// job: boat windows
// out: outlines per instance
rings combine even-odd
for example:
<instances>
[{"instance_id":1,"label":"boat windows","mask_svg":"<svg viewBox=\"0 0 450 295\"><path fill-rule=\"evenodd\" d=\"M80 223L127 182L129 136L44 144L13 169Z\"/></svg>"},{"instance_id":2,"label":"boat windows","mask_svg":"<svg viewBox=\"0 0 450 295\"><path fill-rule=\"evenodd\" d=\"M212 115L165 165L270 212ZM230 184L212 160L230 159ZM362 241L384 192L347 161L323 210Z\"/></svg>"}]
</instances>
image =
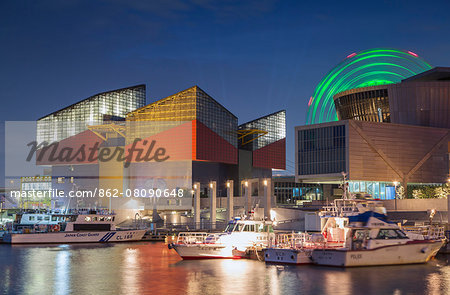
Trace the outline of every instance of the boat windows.
<instances>
[{"instance_id":1,"label":"boat windows","mask_svg":"<svg viewBox=\"0 0 450 295\"><path fill-rule=\"evenodd\" d=\"M36 220L35 219L35 217L33 216L29 216L29 220L32 221Z\"/></svg>"},{"instance_id":2,"label":"boat windows","mask_svg":"<svg viewBox=\"0 0 450 295\"><path fill-rule=\"evenodd\" d=\"M368 230L356 230L354 231L353 240L357 240L361 241L367 239L369 237Z\"/></svg>"},{"instance_id":3,"label":"boat windows","mask_svg":"<svg viewBox=\"0 0 450 295\"><path fill-rule=\"evenodd\" d=\"M377 239L395 239L408 238L402 233L400 234L398 230L390 229L380 229L376 238Z\"/></svg>"},{"instance_id":4,"label":"boat windows","mask_svg":"<svg viewBox=\"0 0 450 295\"><path fill-rule=\"evenodd\" d=\"M99 217L99 221L105 221L105 217L103 216L101 217Z\"/></svg>"},{"instance_id":5,"label":"boat windows","mask_svg":"<svg viewBox=\"0 0 450 295\"><path fill-rule=\"evenodd\" d=\"M254 232L255 230L255 225L253 224L249 224L245 225L245 226L243 231L248 232Z\"/></svg>"},{"instance_id":6,"label":"boat windows","mask_svg":"<svg viewBox=\"0 0 450 295\"><path fill-rule=\"evenodd\" d=\"M86 216L85 219L85 221L90 222L91 221L91 217L90 216Z\"/></svg>"},{"instance_id":7,"label":"boat windows","mask_svg":"<svg viewBox=\"0 0 450 295\"><path fill-rule=\"evenodd\" d=\"M352 249L353 250L360 250L365 249L367 244L367 240L369 239L369 231L367 230L355 230L353 234Z\"/></svg>"},{"instance_id":8,"label":"boat windows","mask_svg":"<svg viewBox=\"0 0 450 295\"><path fill-rule=\"evenodd\" d=\"M45 221L49 221L50 219L50 217L49 216L45 216L44 219Z\"/></svg>"},{"instance_id":9,"label":"boat windows","mask_svg":"<svg viewBox=\"0 0 450 295\"><path fill-rule=\"evenodd\" d=\"M226 228L224 232L232 232L235 226L235 224L231 223L229 223Z\"/></svg>"},{"instance_id":10,"label":"boat windows","mask_svg":"<svg viewBox=\"0 0 450 295\"><path fill-rule=\"evenodd\" d=\"M237 223L235 228L234 231L237 232L241 232L244 226L245 225L241 223Z\"/></svg>"},{"instance_id":11,"label":"boat windows","mask_svg":"<svg viewBox=\"0 0 450 295\"><path fill-rule=\"evenodd\" d=\"M406 239L408 239L408 237L404 232L400 230L396 230L397 234L398 234L399 238Z\"/></svg>"},{"instance_id":12,"label":"boat windows","mask_svg":"<svg viewBox=\"0 0 450 295\"><path fill-rule=\"evenodd\" d=\"M52 221L57 221L57 217L56 216L52 216Z\"/></svg>"},{"instance_id":13,"label":"boat windows","mask_svg":"<svg viewBox=\"0 0 450 295\"><path fill-rule=\"evenodd\" d=\"M97 221L97 217L93 217L92 219L93 221Z\"/></svg>"},{"instance_id":14,"label":"boat windows","mask_svg":"<svg viewBox=\"0 0 450 295\"><path fill-rule=\"evenodd\" d=\"M37 216L37 220L40 221L42 221L43 217L42 219L42 216Z\"/></svg>"}]
</instances>

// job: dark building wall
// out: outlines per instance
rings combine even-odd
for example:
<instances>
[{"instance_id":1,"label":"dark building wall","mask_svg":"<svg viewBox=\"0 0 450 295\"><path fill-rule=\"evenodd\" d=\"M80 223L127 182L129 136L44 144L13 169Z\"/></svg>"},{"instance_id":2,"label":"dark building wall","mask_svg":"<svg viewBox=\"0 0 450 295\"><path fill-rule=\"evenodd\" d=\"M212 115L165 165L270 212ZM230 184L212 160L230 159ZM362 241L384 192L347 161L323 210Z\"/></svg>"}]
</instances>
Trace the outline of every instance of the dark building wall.
<instances>
[{"instance_id":1,"label":"dark building wall","mask_svg":"<svg viewBox=\"0 0 450 295\"><path fill-rule=\"evenodd\" d=\"M192 161L192 178L193 182L200 182L203 188L207 188L208 184L212 181L216 181L217 189L217 197L225 197L227 192L226 183L229 179L234 181L234 187L235 195L237 195L239 187L238 185L239 181L238 175L239 171L238 165L232 164L220 163L214 162Z\"/></svg>"},{"instance_id":2,"label":"dark building wall","mask_svg":"<svg viewBox=\"0 0 450 295\"><path fill-rule=\"evenodd\" d=\"M444 128L450 128L450 81L441 81L421 82L409 81L388 86L389 98L390 104L391 122L394 123L425 126Z\"/></svg>"},{"instance_id":3,"label":"dark building wall","mask_svg":"<svg viewBox=\"0 0 450 295\"><path fill-rule=\"evenodd\" d=\"M296 129L296 148L297 170L299 175L337 174L346 170L347 155L346 150L346 125L343 123L326 124L309 125Z\"/></svg>"}]
</instances>

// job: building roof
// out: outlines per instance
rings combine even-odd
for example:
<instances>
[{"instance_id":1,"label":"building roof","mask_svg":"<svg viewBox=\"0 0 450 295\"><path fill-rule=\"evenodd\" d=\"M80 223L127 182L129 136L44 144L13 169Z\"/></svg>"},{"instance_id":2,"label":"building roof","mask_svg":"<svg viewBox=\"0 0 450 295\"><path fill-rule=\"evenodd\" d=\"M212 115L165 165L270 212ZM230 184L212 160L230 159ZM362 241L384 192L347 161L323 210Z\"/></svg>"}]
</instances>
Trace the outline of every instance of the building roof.
<instances>
[{"instance_id":1,"label":"building roof","mask_svg":"<svg viewBox=\"0 0 450 295\"><path fill-rule=\"evenodd\" d=\"M432 69L416 75L403 80L401 81L404 82L408 82L412 81L417 82L442 81L450 81L450 67L436 67Z\"/></svg>"},{"instance_id":2,"label":"building roof","mask_svg":"<svg viewBox=\"0 0 450 295\"><path fill-rule=\"evenodd\" d=\"M156 101L137 109L128 113L127 112L127 117L131 114L137 114L156 104L160 103L171 98L176 95L186 91L193 90L197 92L201 92L207 95L212 101L218 105L227 112L234 117L237 118L237 117L221 104L200 88L200 87L196 85L178 92L169 96Z\"/></svg>"},{"instance_id":3,"label":"building roof","mask_svg":"<svg viewBox=\"0 0 450 295\"><path fill-rule=\"evenodd\" d=\"M266 118L282 112L286 112L286 110L279 110L281 111L277 111L273 113L266 115L250 121L249 122L243 123L238 126L238 129L244 127L244 126Z\"/></svg>"},{"instance_id":4,"label":"building roof","mask_svg":"<svg viewBox=\"0 0 450 295\"><path fill-rule=\"evenodd\" d=\"M48 114L38 119L39 120L43 119L49 116L67 109L69 109L78 104L82 102L84 102L93 99L97 96L104 94L116 92L129 89L139 88L143 87L145 91L146 85L144 84L140 84L134 86L126 87L114 90L107 91L98 93L91 96L87 98L82 100L63 108Z\"/></svg>"}]
</instances>

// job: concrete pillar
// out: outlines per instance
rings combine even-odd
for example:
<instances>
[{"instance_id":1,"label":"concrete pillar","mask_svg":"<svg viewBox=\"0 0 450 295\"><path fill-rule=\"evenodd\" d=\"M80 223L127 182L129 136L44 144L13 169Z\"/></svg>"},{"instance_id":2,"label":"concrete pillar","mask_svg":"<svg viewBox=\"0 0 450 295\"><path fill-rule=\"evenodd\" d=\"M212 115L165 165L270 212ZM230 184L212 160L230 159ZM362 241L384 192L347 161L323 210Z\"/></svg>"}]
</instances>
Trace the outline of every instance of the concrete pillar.
<instances>
[{"instance_id":1,"label":"concrete pillar","mask_svg":"<svg viewBox=\"0 0 450 295\"><path fill-rule=\"evenodd\" d=\"M407 183L408 179L406 178L403 179L404 195L403 197L405 200L408 196L408 188Z\"/></svg>"},{"instance_id":2,"label":"concrete pillar","mask_svg":"<svg viewBox=\"0 0 450 295\"><path fill-rule=\"evenodd\" d=\"M200 184L199 182L195 182L193 185L194 199L194 219L195 229L200 229L200 212L201 214L200 205Z\"/></svg>"},{"instance_id":3,"label":"concrete pillar","mask_svg":"<svg viewBox=\"0 0 450 295\"><path fill-rule=\"evenodd\" d=\"M234 188L234 184L233 180L229 180L227 183L227 219L228 221L233 219L234 217L234 202L233 196Z\"/></svg>"},{"instance_id":4,"label":"concrete pillar","mask_svg":"<svg viewBox=\"0 0 450 295\"><path fill-rule=\"evenodd\" d=\"M210 195L209 193L210 203L210 217L211 229L216 229L216 206L217 208L216 201L216 193L217 189L216 185L216 181L212 181L209 185Z\"/></svg>"},{"instance_id":5,"label":"concrete pillar","mask_svg":"<svg viewBox=\"0 0 450 295\"><path fill-rule=\"evenodd\" d=\"M447 194L447 200L448 202L447 207L448 205L447 212L448 222L447 226L447 230L450 230L450 193L448 196Z\"/></svg>"},{"instance_id":6,"label":"concrete pillar","mask_svg":"<svg viewBox=\"0 0 450 295\"><path fill-rule=\"evenodd\" d=\"M272 207L271 200L271 194L272 196L271 189L271 179L265 179L263 180L264 190L264 217L270 219L270 211Z\"/></svg>"},{"instance_id":7,"label":"concrete pillar","mask_svg":"<svg viewBox=\"0 0 450 295\"><path fill-rule=\"evenodd\" d=\"M449 231L450 231L450 194L448 194L447 197L447 217L448 221L446 230ZM446 249L442 251L444 251L444 253L450 253L450 243L447 243L446 245Z\"/></svg>"},{"instance_id":8,"label":"concrete pillar","mask_svg":"<svg viewBox=\"0 0 450 295\"><path fill-rule=\"evenodd\" d=\"M251 185L249 181L245 180L244 183L244 203L245 215L249 216L249 211L251 211L251 187L250 187Z\"/></svg>"}]
</instances>

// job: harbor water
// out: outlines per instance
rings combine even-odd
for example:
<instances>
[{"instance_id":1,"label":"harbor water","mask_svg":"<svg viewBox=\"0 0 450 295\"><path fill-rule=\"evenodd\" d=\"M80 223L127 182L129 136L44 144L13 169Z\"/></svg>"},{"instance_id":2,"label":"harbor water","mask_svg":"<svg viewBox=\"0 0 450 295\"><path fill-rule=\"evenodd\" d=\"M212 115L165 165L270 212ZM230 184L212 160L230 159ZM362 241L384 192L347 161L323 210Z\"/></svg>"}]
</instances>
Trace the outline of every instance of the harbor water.
<instances>
[{"instance_id":1,"label":"harbor water","mask_svg":"<svg viewBox=\"0 0 450 295\"><path fill-rule=\"evenodd\" d=\"M0 294L195 294L366 294L450 294L450 274L449 255L440 255L427 264L354 268L345 269L307 265L303 266L291 266L269 265L255 260L181 260L174 250L169 250L164 243L139 242L135 243L68 245L44 245L40 246L0 245Z\"/></svg>"}]
</instances>

